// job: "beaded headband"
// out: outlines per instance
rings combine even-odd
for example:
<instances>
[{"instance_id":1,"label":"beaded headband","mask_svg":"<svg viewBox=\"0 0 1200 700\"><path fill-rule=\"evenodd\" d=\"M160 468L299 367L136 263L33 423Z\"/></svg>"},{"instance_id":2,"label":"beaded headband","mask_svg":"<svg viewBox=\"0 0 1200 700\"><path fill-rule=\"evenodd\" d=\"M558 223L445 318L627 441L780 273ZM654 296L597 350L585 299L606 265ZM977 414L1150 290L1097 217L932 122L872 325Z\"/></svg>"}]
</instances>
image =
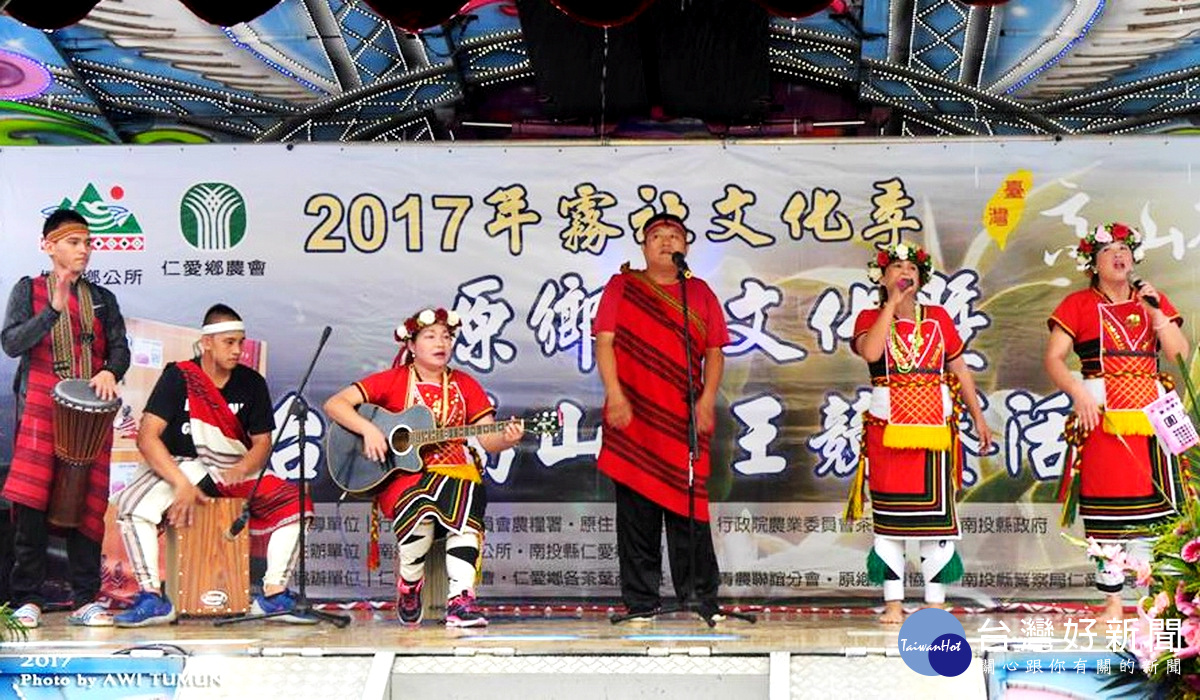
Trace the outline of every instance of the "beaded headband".
<instances>
[{"instance_id":1,"label":"beaded headband","mask_svg":"<svg viewBox=\"0 0 1200 700\"><path fill-rule=\"evenodd\" d=\"M45 234L42 238L51 243L55 243L73 234L81 234L85 236L90 236L90 230L86 225L71 221L63 224Z\"/></svg>"}]
</instances>

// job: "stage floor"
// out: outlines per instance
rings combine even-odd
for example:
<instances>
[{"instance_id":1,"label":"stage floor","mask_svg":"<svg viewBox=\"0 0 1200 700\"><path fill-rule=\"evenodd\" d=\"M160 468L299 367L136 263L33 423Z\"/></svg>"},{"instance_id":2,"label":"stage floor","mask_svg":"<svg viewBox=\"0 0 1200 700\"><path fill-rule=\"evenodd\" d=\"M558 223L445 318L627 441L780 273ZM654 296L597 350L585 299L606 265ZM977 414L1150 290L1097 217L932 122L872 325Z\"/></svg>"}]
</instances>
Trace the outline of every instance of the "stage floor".
<instances>
[{"instance_id":1,"label":"stage floor","mask_svg":"<svg viewBox=\"0 0 1200 700\"><path fill-rule=\"evenodd\" d=\"M601 654L646 653L648 647L704 647L712 654L767 654L774 652L827 655L895 653L900 626L879 624L876 611L865 608L746 608L758 618L754 624L728 617L710 628L699 616L676 612L649 620L610 623L607 608L574 609L561 605L529 605L520 607L487 608L489 626L469 629L446 628L440 621L426 620L418 628L400 625L392 610L357 610L343 613L352 623L341 629L332 624L296 625L261 620L215 627L211 618L181 619L177 624L134 629L77 627L66 624L67 612L45 613L42 627L30 632L27 640L4 644L3 649L57 648L104 653L146 645L174 645L196 654L210 653L259 655L280 650L310 649L335 654L369 654L382 650L403 654L437 654L462 653L464 648L493 649L516 654ZM1042 621L1036 627L1051 630L1054 636L1038 640L1062 649L1064 621L1094 615L1086 610L1077 613L1047 612L965 613L952 609L965 628L967 638L979 656L981 635L1004 635L1019 641L1034 617ZM1103 625L1097 625L1099 644L1103 649Z\"/></svg>"},{"instance_id":2,"label":"stage floor","mask_svg":"<svg viewBox=\"0 0 1200 700\"><path fill-rule=\"evenodd\" d=\"M731 697L774 700L954 697L963 700L1007 697L1003 673L1035 663L1052 670L1055 660L1045 652L1069 650L1064 671L1035 676L1033 681L1092 686L1068 688L1066 697L1100 697L1101 680L1074 670L1079 663L1092 670L1106 657L1104 624L1097 624L1090 649L1064 633L1098 614L1089 608L1067 611L1051 606L1027 605L1001 612L951 610L963 626L974 657L968 669L957 677L923 676L906 667L896 648L901 626L883 626L870 608L745 608L758 616L754 624L728 617L711 628L696 615L677 613L642 622L610 623L608 607L560 605L486 606L490 622L486 628L450 629L432 619L415 628L399 625L391 609L361 609L345 612L352 622L341 628L328 623L307 626L261 621L215 627L211 619L185 619L176 624L138 629L73 627L66 623L67 612L50 612L26 640L0 644L0 698L52 697L30 694L31 685L55 683L88 689L88 697L128 697L121 693L99 695L98 687L108 682L114 691L137 689L140 697L183 699L270 697L394 700L416 697L475 700L479 697L570 700L686 698L690 700L726 700ZM46 665L31 676L29 666ZM1028 651L1027 643L1036 644L1042 651Z\"/></svg>"}]
</instances>

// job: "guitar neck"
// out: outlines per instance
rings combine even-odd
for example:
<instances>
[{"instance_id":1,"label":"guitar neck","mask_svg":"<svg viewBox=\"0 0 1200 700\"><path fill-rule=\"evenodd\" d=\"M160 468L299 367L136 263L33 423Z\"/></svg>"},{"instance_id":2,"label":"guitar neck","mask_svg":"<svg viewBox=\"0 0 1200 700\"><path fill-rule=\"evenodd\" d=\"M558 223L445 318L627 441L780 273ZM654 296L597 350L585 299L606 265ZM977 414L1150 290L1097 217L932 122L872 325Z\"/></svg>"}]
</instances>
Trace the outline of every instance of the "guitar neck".
<instances>
[{"instance_id":1,"label":"guitar neck","mask_svg":"<svg viewBox=\"0 0 1200 700\"><path fill-rule=\"evenodd\" d=\"M429 444L454 440L461 440L503 431L509 422L523 423L520 419L485 424L478 424L413 431L411 439L414 444Z\"/></svg>"}]
</instances>

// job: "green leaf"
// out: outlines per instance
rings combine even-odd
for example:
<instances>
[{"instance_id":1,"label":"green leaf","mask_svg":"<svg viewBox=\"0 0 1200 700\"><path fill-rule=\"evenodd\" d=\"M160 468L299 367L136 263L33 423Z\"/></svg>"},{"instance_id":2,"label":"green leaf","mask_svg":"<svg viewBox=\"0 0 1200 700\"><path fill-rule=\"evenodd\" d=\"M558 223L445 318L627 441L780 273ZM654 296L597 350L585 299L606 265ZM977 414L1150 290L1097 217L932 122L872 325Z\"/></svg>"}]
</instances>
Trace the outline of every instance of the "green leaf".
<instances>
[{"instance_id":1,"label":"green leaf","mask_svg":"<svg viewBox=\"0 0 1200 700\"><path fill-rule=\"evenodd\" d=\"M23 641L28 637L28 630L18 621L14 615L14 610L10 607L9 603L0 604L0 638L7 640L19 639Z\"/></svg>"}]
</instances>

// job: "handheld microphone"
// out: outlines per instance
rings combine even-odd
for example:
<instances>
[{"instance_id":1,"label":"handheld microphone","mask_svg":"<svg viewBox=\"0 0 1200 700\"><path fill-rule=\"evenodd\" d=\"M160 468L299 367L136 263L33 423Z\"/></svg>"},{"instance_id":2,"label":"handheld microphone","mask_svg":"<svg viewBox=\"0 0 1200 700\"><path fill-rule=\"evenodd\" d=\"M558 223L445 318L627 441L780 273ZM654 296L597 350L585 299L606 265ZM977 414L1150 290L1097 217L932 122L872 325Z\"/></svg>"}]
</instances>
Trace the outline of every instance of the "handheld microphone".
<instances>
[{"instance_id":1,"label":"handheld microphone","mask_svg":"<svg viewBox=\"0 0 1200 700\"><path fill-rule=\"evenodd\" d=\"M1129 281L1134 290L1140 292L1145 285L1145 281L1135 273L1131 271L1128 278ZM1157 309L1161 309L1159 299L1152 297L1142 297L1143 301L1152 308Z\"/></svg>"},{"instance_id":2,"label":"handheld microphone","mask_svg":"<svg viewBox=\"0 0 1200 700\"><path fill-rule=\"evenodd\" d=\"M676 251L671 254L671 258L677 269L681 273L684 278L691 278L692 274L686 261L684 253Z\"/></svg>"},{"instance_id":3,"label":"handheld microphone","mask_svg":"<svg viewBox=\"0 0 1200 700\"><path fill-rule=\"evenodd\" d=\"M898 283L899 291L904 291L913 285L912 280L906 278L902 278Z\"/></svg>"},{"instance_id":4,"label":"handheld microphone","mask_svg":"<svg viewBox=\"0 0 1200 700\"><path fill-rule=\"evenodd\" d=\"M227 532L224 533L224 538L228 541L233 541L247 525L249 517L249 512L244 510L242 514L232 523Z\"/></svg>"}]
</instances>

